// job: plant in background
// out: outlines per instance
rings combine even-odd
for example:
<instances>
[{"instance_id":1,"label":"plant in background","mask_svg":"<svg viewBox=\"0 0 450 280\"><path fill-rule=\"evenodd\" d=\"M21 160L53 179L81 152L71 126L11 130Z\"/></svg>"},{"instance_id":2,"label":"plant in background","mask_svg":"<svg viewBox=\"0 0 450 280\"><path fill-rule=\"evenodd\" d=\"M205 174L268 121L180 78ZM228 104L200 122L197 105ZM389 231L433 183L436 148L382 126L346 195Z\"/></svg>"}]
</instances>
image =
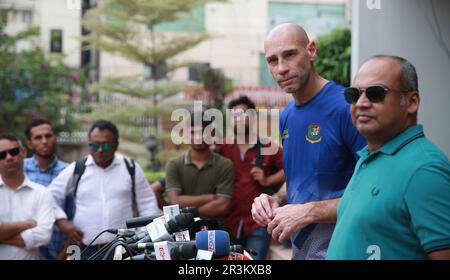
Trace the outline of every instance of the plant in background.
<instances>
[{"instance_id":1,"label":"plant in background","mask_svg":"<svg viewBox=\"0 0 450 280\"><path fill-rule=\"evenodd\" d=\"M82 87L84 79L80 73L64 64L61 60L48 58L40 47L33 43L33 39L39 35L39 28L30 28L14 34L10 34L6 31L4 22L0 22L0 132L10 132L22 137L24 126L33 118L46 118L53 122L55 131L69 131L77 126L77 122L72 114L76 98L84 98ZM18 47L23 42L28 42L29 47ZM12 8L5 12L14 12Z\"/></svg>"},{"instance_id":2,"label":"plant in background","mask_svg":"<svg viewBox=\"0 0 450 280\"><path fill-rule=\"evenodd\" d=\"M321 75L327 79L332 80L344 86L350 86L351 64L351 31L348 29L334 29L328 34L318 37L317 42L318 57L315 63L316 71Z\"/></svg>"}]
</instances>

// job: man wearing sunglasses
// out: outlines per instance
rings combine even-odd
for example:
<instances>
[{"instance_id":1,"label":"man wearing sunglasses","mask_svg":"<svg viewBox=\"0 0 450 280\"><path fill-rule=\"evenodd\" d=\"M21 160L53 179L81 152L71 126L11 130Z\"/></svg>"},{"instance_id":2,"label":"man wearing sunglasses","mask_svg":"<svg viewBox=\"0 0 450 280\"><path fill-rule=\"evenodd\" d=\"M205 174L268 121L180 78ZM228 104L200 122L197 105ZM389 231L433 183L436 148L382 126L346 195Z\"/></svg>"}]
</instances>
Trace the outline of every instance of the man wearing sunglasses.
<instances>
[{"instance_id":1,"label":"man wearing sunglasses","mask_svg":"<svg viewBox=\"0 0 450 280\"><path fill-rule=\"evenodd\" d=\"M51 123L49 121L42 119L35 119L28 124L25 130L25 134L27 138L27 146L29 150L33 151L33 156L24 160L24 170L28 178L32 181L47 187L57 175L69 165L65 162L58 159L55 153L57 141L57 137L53 130ZM64 245L64 238L62 234L59 230L54 230L52 236L51 240L47 246L44 246L39 249L39 257L43 260L52 260L56 259L58 254L62 249Z\"/></svg>"},{"instance_id":2,"label":"man wearing sunglasses","mask_svg":"<svg viewBox=\"0 0 450 280\"><path fill-rule=\"evenodd\" d=\"M33 182L28 179L23 170L23 159L27 155L20 142L15 136L4 134L0 136L0 249L0 259L7 260L38 260L38 247L45 245L49 242L51 235L54 222L54 202L50 192L43 186Z\"/></svg>"},{"instance_id":3,"label":"man wearing sunglasses","mask_svg":"<svg viewBox=\"0 0 450 280\"><path fill-rule=\"evenodd\" d=\"M71 244L81 245L82 250L103 230L111 228L123 228L126 219L133 217L133 208L135 204L140 216L156 215L160 212L157 206L155 196L149 185L139 164L135 162L135 173L134 196L133 192L133 183L123 155L116 153L119 143L119 133L117 127L111 122L104 120L97 120L90 129L88 135L90 153L85 162L85 169L77 184L74 174L76 163L71 164L54 179L49 188L57 201L61 202L71 193L74 197L75 211L72 222L68 220L66 214L59 211L56 223ZM86 259L104 245L112 240L113 236L109 234L104 234L99 237L81 258ZM74 190L76 185L76 195Z\"/></svg>"},{"instance_id":4,"label":"man wearing sunglasses","mask_svg":"<svg viewBox=\"0 0 450 280\"><path fill-rule=\"evenodd\" d=\"M416 123L420 101L416 70L412 64L403 58L392 56L375 56L362 65L355 78L353 87L344 90L346 99L351 105L352 119L356 127L368 141L368 146L359 152L360 157L351 180L339 204L337 223L330 245L327 259L450 259L450 164L443 152L425 137L422 125Z\"/></svg>"},{"instance_id":5,"label":"man wearing sunglasses","mask_svg":"<svg viewBox=\"0 0 450 280\"><path fill-rule=\"evenodd\" d=\"M310 41L304 29L295 24L287 23L275 27L267 36L264 47L267 63L272 75L282 89L293 96L294 101L289 104L282 113L280 121L280 131L283 147L283 163L287 186L271 197L264 193L255 199L252 208L253 219L262 226L266 225L273 238L281 242L290 237L293 243L292 259L324 259L336 219L336 206L352 174L358 157L356 152L367 144L352 124L349 107L342 94L344 87L325 79L315 72L313 63L317 56L315 41ZM289 203L280 208L283 202Z\"/></svg>"}]
</instances>

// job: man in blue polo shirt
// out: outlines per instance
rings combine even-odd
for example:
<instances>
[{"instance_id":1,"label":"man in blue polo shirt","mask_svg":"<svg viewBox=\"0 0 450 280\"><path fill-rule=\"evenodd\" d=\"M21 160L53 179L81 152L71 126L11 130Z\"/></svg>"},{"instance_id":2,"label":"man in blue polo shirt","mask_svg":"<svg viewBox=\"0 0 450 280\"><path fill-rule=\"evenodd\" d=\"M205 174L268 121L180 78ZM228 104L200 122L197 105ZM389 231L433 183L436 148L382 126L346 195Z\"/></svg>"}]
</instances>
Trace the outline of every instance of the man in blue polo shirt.
<instances>
[{"instance_id":1,"label":"man in blue polo shirt","mask_svg":"<svg viewBox=\"0 0 450 280\"><path fill-rule=\"evenodd\" d=\"M34 153L33 156L24 160L24 170L28 178L32 181L40 184L47 187L58 174L68 166L68 163L62 161L57 158L55 153L57 140L57 137L53 130L51 123L49 121L42 119L35 119L28 124L25 130L25 134L27 138L27 147ZM39 258L45 260L52 260L56 259L58 255L63 248L64 244L64 237L56 228L53 232L52 237L49 244L39 248Z\"/></svg>"},{"instance_id":2,"label":"man in blue polo shirt","mask_svg":"<svg viewBox=\"0 0 450 280\"><path fill-rule=\"evenodd\" d=\"M281 242L290 237L293 243L293 259L324 259L336 220L336 206L353 172L357 157L356 152L366 145L366 141L357 131L351 121L349 106L344 100L343 87L325 79L315 72L313 63L317 55L315 43L309 40L304 29L295 24L283 24L274 28L267 37L265 43L265 50L268 66L274 78L285 92L293 94L294 99L282 113L280 121L280 131L283 147L283 165L286 177L287 188L270 197L264 194L255 199L252 209L253 219L261 225L267 225L270 234ZM286 200L288 205L278 207Z\"/></svg>"},{"instance_id":3,"label":"man in blue polo shirt","mask_svg":"<svg viewBox=\"0 0 450 280\"><path fill-rule=\"evenodd\" d=\"M354 86L345 90L346 99L351 105L352 117L356 127L368 142L368 146L359 152L360 157L351 180L339 204L337 224L329 248L327 259L450 259L450 164L446 156L432 143L425 137L422 125L417 125L417 117L420 101L416 71L413 65L403 58L390 56L376 56L365 63L358 72L354 82Z\"/></svg>"}]
</instances>

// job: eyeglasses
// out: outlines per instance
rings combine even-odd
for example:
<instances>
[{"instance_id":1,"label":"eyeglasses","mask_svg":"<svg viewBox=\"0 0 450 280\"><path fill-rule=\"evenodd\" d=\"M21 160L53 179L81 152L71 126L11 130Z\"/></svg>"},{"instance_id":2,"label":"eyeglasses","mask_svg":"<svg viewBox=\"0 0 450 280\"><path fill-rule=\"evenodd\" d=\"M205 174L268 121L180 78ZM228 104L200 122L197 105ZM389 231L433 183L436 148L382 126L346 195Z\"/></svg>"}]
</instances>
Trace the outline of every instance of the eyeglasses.
<instances>
[{"instance_id":1,"label":"eyeglasses","mask_svg":"<svg viewBox=\"0 0 450 280\"><path fill-rule=\"evenodd\" d=\"M364 91L366 94L366 96L371 103L379 103L383 102L387 93L392 92L399 92L404 93L412 91L409 90L390 89L384 86L378 85L370 86L364 89L364 88L349 87L344 90L345 99L347 103L351 104L355 104L358 100Z\"/></svg>"},{"instance_id":2,"label":"eyeglasses","mask_svg":"<svg viewBox=\"0 0 450 280\"><path fill-rule=\"evenodd\" d=\"M94 152L98 151L101 146L103 152L109 152L113 150L115 146L115 144L109 143L104 143L100 144L98 143L91 142L87 145L89 145L89 149L93 152Z\"/></svg>"},{"instance_id":3,"label":"eyeglasses","mask_svg":"<svg viewBox=\"0 0 450 280\"><path fill-rule=\"evenodd\" d=\"M0 152L0 160L4 160L7 156L8 152L10 154L8 155L14 156L12 157L19 155L20 151L20 148L18 147L16 147L14 148Z\"/></svg>"}]
</instances>

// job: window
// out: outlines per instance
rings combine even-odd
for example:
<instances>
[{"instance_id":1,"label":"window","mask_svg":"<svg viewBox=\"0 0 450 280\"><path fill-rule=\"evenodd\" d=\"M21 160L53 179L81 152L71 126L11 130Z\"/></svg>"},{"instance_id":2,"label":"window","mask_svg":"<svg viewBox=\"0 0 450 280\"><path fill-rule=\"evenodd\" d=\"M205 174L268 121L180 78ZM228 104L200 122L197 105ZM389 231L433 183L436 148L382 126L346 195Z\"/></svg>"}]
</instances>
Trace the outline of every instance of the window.
<instances>
[{"instance_id":1,"label":"window","mask_svg":"<svg viewBox=\"0 0 450 280\"><path fill-rule=\"evenodd\" d=\"M21 19L22 23L26 24L27 25L31 25L32 23L32 12L29 10L23 10L21 13Z\"/></svg>"},{"instance_id":2,"label":"window","mask_svg":"<svg viewBox=\"0 0 450 280\"><path fill-rule=\"evenodd\" d=\"M294 22L299 24L305 28L310 34L319 35L325 34L337 27L341 27L345 25L345 5L341 4L301 3L274 2L268 2L268 30L270 30L277 25L286 22Z\"/></svg>"},{"instance_id":3,"label":"window","mask_svg":"<svg viewBox=\"0 0 450 280\"><path fill-rule=\"evenodd\" d=\"M61 29L52 29L50 33L50 52L53 53L62 53L63 45L63 40L62 42L63 33Z\"/></svg>"}]
</instances>

